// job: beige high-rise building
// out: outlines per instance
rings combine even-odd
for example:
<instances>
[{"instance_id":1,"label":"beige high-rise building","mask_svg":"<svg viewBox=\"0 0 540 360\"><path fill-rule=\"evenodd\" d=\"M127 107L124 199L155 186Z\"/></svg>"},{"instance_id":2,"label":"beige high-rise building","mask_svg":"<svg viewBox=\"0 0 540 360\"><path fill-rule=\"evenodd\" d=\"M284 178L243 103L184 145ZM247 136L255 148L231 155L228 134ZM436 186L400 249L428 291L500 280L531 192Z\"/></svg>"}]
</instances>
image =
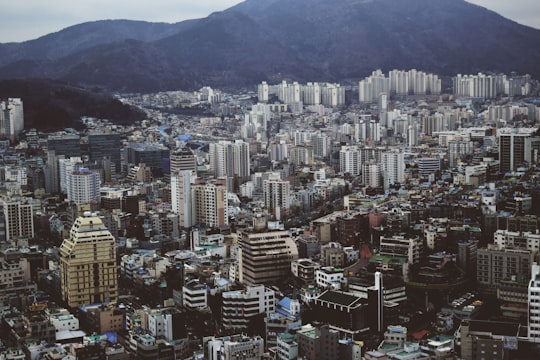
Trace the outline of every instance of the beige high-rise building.
<instances>
[{"instance_id":1,"label":"beige high-rise building","mask_svg":"<svg viewBox=\"0 0 540 360\"><path fill-rule=\"evenodd\" d=\"M69 238L64 240L60 248L61 287L62 297L71 308L87 304L116 302L118 298L116 254L115 253L115 240L112 234L104 225L100 217L88 212L85 215L76 219L70 231Z\"/></svg>"}]
</instances>

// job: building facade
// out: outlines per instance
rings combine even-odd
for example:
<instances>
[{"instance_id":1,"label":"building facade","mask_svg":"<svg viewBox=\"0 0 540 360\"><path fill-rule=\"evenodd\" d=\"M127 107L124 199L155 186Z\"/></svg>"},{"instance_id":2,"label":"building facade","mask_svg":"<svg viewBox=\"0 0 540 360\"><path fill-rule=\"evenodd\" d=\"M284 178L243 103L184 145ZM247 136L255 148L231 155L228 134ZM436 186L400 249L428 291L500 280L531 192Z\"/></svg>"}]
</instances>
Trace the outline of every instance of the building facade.
<instances>
[{"instance_id":1,"label":"building facade","mask_svg":"<svg viewBox=\"0 0 540 360\"><path fill-rule=\"evenodd\" d=\"M108 229L104 226L102 220L94 214L85 213L85 215L76 219L70 231L69 238L64 239L60 248L60 265L62 298L71 308L86 304L117 302L118 296L115 239Z\"/></svg>"}]
</instances>

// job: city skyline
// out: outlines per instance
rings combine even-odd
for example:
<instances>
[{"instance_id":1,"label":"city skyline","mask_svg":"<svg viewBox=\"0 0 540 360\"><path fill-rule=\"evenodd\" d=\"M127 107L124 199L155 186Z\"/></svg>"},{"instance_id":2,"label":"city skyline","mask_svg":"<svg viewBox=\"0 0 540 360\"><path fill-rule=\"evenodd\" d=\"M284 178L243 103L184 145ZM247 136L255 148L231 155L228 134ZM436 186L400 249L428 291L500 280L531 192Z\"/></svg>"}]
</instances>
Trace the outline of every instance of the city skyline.
<instances>
[{"instance_id":1,"label":"city skyline","mask_svg":"<svg viewBox=\"0 0 540 360\"><path fill-rule=\"evenodd\" d=\"M241 2L237 0L186 0L179 3L173 0L160 0L153 2L151 7L146 1L132 1L127 8L123 2L115 1L92 0L74 3L68 3L64 0L55 0L44 3L38 0L29 0L24 2L12 3L8 6L3 8L3 18L0 24L0 43L13 42L20 42L34 39L84 22L110 19L123 19L173 23L190 19L203 18L214 12L224 10ZM472 0L468 2L487 8L521 24L540 29L540 3L534 0L520 0L516 2L510 2L503 0Z\"/></svg>"}]
</instances>

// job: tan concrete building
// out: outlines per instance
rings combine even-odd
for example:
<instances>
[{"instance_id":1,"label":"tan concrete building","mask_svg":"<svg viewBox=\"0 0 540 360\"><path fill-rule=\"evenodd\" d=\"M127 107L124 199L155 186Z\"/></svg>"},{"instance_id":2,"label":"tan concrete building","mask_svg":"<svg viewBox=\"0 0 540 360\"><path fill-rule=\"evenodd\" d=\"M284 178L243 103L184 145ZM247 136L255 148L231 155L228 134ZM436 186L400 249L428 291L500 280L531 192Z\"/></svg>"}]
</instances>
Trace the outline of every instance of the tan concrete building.
<instances>
[{"instance_id":1,"label":"tan concrete building","mask_svg":"<svg viewBox=\"0 0 540 360\"><path fill-rule=\"evenodd\" d=\"M243 232L239 240L240 247L239 254L239 282L250 285L271 283L286 277L291 274L291 262L298 259L298 251L295 243L288 231L275 231L271 232Z\"/></svg>"},{"instance_id":2,"label":"tan concrete building","mask_svg":"<svg viewBox=\"0 0 540 360\"><path fill-rule=\"evenodd\" d=\"M99 217L94 214L86 212L83 216L76 219L70 231L69 238L64 239L60 249L61 289L63 298L69 306L74 307L86 304L116 302L118 297L115 245L115 239Z\"/></svg>"}]
</instances>

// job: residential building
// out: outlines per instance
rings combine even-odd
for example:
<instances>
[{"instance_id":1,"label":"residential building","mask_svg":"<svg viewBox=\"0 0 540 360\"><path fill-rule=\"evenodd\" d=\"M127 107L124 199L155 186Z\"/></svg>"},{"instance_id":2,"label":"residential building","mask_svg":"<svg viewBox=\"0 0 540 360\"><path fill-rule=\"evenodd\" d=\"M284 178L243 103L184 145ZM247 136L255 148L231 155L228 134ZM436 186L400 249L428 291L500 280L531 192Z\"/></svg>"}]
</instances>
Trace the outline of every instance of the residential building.
<instances>
[{"instance_id":1,"label":"residential building","mask_svg":"<svg viewBox=\"0 0 540 360\"><path fill-rule=\"evenodd\" d=\"M72 171L67 174L66 183L66 190L67 198L69 201L79 205L84 204L95 203L100 204L100 186L101 182L99 174L86 168L79 168L78 170Z\"/></svg>"},{"instance_id":2,"label":"residential building","mask_svg":"<svg viewBox=\"0 0 540 360\"><path fill-rule=\"evenodd\" d=\"M277 179L264 180L263 187L263 192L265 207L269 213L273 215L278 220L285 218L289 212L291 203L290 198L290 182Z\"/></svg>"},{"instance_id":3,"label":"residential building","mask_svg":"<svg viewBox=\"0 0 540 360\"><path fill-rule=\"evenodd\" d=\"M34 213L33 208L28 199L16 196L13 196L9 198L5 197L1 201L5 223L5 241L15 241L19 238L34 238Z\"/></svg>"},{"instance_id":4,"label":"residential building","mask_svg":"<svg viewBox=\"0 0 540 360\"><path fill-rule=\"evenodd\" d=\"M193 170L182 170L180 171L171 172L171 201L172 211L179 215L179 227L188 228L194 225L193 216L193 197L192 190Z\"/></svg>"},{"instance_id":5,"label":"residential building","mask_svg":"<svg viewBox=\"0 0 540 360\"><path fill-rule=\"evenodd\" d=\"M217 228L227 226L229 222L228 215L228 203L226 179L211 180L204 184L195 184L191 185L192 193L191 192L192 204L192 224L200 224L209 227ZM188 220L184 213L184 221ZM185 186L185 179L182 179ZM178 204L181 202L177 200Z\"/></svg>"}]
</instances>

